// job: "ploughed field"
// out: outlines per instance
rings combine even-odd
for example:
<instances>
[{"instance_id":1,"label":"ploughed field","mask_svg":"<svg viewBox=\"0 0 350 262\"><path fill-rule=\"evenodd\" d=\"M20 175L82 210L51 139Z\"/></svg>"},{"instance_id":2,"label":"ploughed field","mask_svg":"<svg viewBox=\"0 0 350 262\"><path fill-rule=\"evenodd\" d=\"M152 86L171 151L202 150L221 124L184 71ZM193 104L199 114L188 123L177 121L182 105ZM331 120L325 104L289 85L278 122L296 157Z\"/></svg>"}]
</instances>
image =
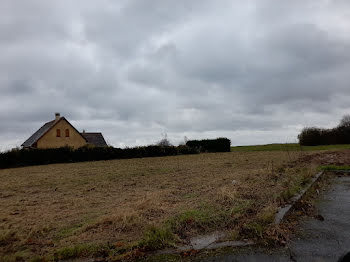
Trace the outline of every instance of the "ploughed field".
<instances>
[{"instance_id":1,"label":"ploughed field","mask_svg":"<svg viewBox=\"0 0 350 262\"><path fill-rule=\"evenodd\" d=\"M315 173L320 161L313 161L313 155L319 157L324 153L288 151L273 151L269 152L247 152L213 153L195 155L104 161L38 166L0 170L0 260L14 260L21 257L25 259L32 258L62 259L83 256L106 256L117 259L123 258L136 250L141 252L185 243L192 236L221 229L231 232L231 239L252 238L261 237L264 231L273 220L277 207L285 202L303 186Z\"/></svg>"}]
</instances>

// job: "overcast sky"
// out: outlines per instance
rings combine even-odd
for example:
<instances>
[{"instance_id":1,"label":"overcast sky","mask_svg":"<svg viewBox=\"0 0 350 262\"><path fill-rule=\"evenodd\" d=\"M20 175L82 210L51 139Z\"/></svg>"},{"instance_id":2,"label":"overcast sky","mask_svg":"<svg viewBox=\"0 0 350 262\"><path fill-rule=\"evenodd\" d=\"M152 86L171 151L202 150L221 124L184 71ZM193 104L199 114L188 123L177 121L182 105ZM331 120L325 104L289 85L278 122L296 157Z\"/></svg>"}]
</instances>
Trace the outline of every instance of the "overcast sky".
<instances>
[{"instance_id":1,"label":"overcast sky","mask_svg":"<svg viewBox=\"0 0 350 262\"><path fill-rule=\"evenodd\" d=\"M0 0L0 150L7 149L21 144L44 123L53 119L55 112L61 112L78 130L101 131L109 144L120 147L151 144L160 140L166 132L171 143L178 144L186 135L189 139L229 137L234 145L260 144L278 142L295 142L297 135L304 126L330 127L336 125L344 114L350 113L350 0L257 0L253 1L165 0L79 0L33 0L29 1Z\"/></svg>"}]
</instances>

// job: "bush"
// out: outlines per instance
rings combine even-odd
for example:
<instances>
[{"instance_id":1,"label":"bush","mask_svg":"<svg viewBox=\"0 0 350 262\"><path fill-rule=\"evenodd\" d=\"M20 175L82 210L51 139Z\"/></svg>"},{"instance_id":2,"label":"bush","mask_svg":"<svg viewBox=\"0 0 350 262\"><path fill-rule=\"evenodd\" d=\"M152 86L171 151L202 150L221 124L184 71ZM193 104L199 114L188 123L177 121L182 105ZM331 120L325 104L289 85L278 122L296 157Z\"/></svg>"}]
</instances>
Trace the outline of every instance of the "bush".
<instances>
[{"instance_id":1,"label":"bush","mask_svg":"<svg viewBox=\"0 0 350 262\"><path fill-rule=\"evenodd\" d=\"M197 149L182 145L177 147L173 146L150 146L130 148L120 149L122 148L106 147L98 147L86 146L76 149L66 147L47 149L16 149L6 152L0 153L0 168L7 168L24 166L39 165L57 163L77 162L88 161L119 159L150 157L170 156L177 155L194 154L199 153Z\"/></svg>"},{"instance_id":2,"label":"bush","mask_svg":"<svg viewBox=\"0 0 350 262\"><path fill-rule=\"evenodd\" d=\"M338 127L331 129L322 129L314 127L310 128L304 128L300 134L298 136L299 141L300 145L311 146L321 145L344 144L349 144L350 142L350 126L338 126Z\"/></svg>"},{"instance_id":3,"label":"bush","mask_svg":"<svg viewBox=\"0 0 350 262\"><path fill-rule=\"evenodd\" d=\"M307 146L321 145L322 141L321 136L322 130L318 128L314 127L310 127L312 128L304 128L300 134L298 136L299 141L300 145L309 145Z\"/></svg>"},{"instance_id":4,"label":"bush","mask_svg":"<svg viewBox=\"0 0 350 262\"><path fill-rule=\"evenodd\" d=\"M190 140L186 142L186 145L191 148L194 148L201 152L230 152L231 148L231 141L227 138L219 138L215 139L195 140Z\"/></svg>"}]
</instances>

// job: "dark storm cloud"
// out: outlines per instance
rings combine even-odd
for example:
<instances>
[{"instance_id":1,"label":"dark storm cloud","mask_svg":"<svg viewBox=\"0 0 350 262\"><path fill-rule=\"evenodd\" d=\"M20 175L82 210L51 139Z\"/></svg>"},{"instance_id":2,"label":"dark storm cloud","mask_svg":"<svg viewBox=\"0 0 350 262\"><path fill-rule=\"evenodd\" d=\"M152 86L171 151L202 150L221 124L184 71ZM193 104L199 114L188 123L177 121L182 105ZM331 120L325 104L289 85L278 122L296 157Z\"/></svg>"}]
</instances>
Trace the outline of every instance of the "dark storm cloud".
<instances>
[{"instance_id":1,"label":"dark storm cloud","mask_svg":"<svg viewBox=\"0 0 350 262\"><path fill-rule=\"evenodd\" d=\"M175 1L165 0L149 1L145 0L119 1L51 1L37 0L21 2L6 0L0 3L0 89L1 93L0 116L0 149L19 145L44 122L52 119L54 112L59 111L74 123L78 129L102 131L110 143L117 146L146 144L156 142L166 132L175 144L185 137L196 138L227 136L236 144L279 142L294 141L299 130L305 125L317 125L330 126L336 124L338 119L350 109L348 102L350 95L349 81L350 49L348 1L282 1L274 0L250 1Z\"/></svg>"}]
</instances>

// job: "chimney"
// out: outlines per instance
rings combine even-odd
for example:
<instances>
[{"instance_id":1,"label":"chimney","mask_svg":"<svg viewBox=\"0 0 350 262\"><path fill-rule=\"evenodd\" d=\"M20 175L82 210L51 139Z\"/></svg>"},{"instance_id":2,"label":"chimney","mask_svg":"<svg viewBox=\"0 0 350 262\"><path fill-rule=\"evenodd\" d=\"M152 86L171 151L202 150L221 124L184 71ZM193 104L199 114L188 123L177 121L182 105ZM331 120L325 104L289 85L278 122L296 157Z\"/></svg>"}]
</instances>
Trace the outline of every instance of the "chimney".
<instances>
[{"instance_id":1,"label":"chimney","mask_svg":"<svg viewBox=\"0 0 350 262\"><path fill-rule=\"evenodd\" d=\"M60 113L56 112L55 115L55 119L56 121L60 119Z\"/></svg>"},{"instance_id":2,"label":"chimney","mask_svg":"<svg viewBox=\"0 0 350 262\"><path fill-rule=\"evenodd\" d=\"M83 133L85 133L85 130L83 130Z\"/></svg>"}]
</instances>

